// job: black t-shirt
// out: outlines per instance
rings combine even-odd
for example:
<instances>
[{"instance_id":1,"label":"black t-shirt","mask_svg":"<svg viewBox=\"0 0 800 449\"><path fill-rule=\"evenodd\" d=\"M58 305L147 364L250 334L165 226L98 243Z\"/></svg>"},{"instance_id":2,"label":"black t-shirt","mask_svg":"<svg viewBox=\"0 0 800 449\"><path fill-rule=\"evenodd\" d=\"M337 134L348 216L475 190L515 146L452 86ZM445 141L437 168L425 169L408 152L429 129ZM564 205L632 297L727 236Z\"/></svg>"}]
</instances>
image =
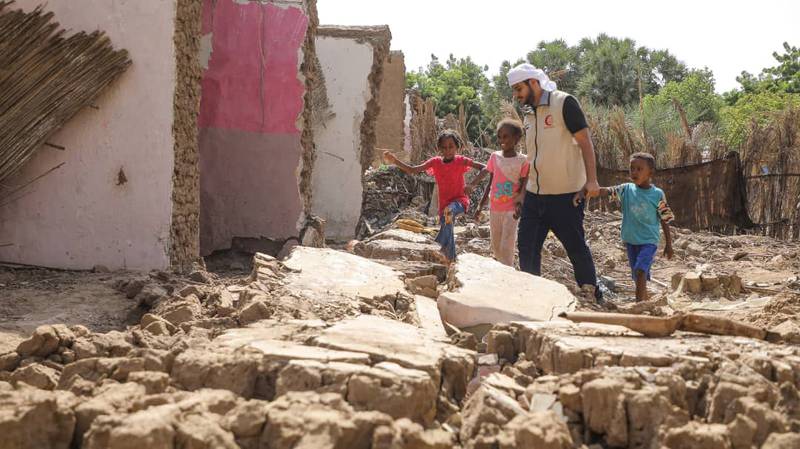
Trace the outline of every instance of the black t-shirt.
<instances>
[{"instance_id":1,"label":"black t-shirt","mask_svg":"<svg viewBox=\"0 0 800 449\"><path fill-rule=\"evenodd\" d=\"M566 126L572 134L574 134L588 127L588 125L584 114L575 98L570 96L564 101L563 110L563 117Z\"/></svg>"}]
</instances>

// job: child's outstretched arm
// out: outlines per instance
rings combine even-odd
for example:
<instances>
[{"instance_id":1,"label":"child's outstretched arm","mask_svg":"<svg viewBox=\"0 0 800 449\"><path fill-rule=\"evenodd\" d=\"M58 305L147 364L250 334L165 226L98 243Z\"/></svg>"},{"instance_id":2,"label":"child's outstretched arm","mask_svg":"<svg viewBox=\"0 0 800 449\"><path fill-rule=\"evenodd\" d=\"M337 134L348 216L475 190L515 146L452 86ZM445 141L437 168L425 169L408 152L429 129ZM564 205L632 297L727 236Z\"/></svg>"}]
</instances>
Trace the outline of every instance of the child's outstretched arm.
<instances>
[{"instance_id":1,"label":"child's outstretched arm","mask_svg":"<svg viewBox=\"0 0 800 449\"><path fill-rule=\"evenodd\" d=\"M469 195L481 182L486 176L491 174L483 164L472 162L481 166L480 171L475 177L472 181L465 186L465 192ZM472 168L476 168L473 164Z\"/></svg>"},{"instance_id":2,"label":"child's outstretched arm","mask_svg":"<svg viewBox=\"0 0 800 449\"><path fill-rule=\"evenodd\" d=\"M482 163L472 160L470 160L470 167L477 170L483 171L486 169L486 165Z\"/></svg>"},{"instance_id":3,"label":"child's outstretched arm","mask_svg":"<svg viewBox=\"0 0 800 449\"><path fill-rule=\"evenodd\" d=\"M404 162L400 160L389 150L378 150L383 152L383 157L386 162L397 166L404 172L408 174L417 174L425 171L429 168L429 164L427 162L423 164L419 165L411 165Z\"/></svg>"},{"instance_id":4,"label":"child's outstretched arm","mask_svg":"<svg viewBox=\"0 0 800 449\"><path fill-rule=\"evenodd\" d=\"M598 197L605 197L612 196L614 193L615 187L600 187ZM581 190L580 192L576 193L573 199L573 204L577 207L579 203L585 200L586 194L585 190Z\"/></svg>"},{"instance_id":5,"label":"child's outstretched arm","mask_svg":"<svg viewBox=\"0 0 800 449\"><path fill-rule=\"evenodd\" d=\"M484 190L482 197L476 209L474 217L477 220L479 220L483 209L484 208L491 190L491 188L493 177L493 173L487 172L489 175L489 181L488 185ZM481 177L485 170L482 170L478 177Z\"/></svg>"}]
</instances>

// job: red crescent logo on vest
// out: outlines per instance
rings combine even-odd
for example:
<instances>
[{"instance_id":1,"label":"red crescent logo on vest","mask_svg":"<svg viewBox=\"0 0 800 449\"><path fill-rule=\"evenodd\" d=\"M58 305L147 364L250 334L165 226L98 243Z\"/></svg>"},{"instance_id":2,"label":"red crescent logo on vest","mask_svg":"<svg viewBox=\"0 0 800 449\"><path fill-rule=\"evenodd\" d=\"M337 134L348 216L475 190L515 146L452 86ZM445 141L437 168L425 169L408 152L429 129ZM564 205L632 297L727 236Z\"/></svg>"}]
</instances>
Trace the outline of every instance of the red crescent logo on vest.
<instances>
[{"instance_id":1,"label":"red crescent logo on vest","mask_svg":"<svg viewBox=\"0 0 800 449\"><path fill-rule=\"evenodd\" d=\"M553 127L553 116L551 115L547 115L545 118L544 122L545 124L545 128L549 128Z\"/></svg>"}]
</instances>

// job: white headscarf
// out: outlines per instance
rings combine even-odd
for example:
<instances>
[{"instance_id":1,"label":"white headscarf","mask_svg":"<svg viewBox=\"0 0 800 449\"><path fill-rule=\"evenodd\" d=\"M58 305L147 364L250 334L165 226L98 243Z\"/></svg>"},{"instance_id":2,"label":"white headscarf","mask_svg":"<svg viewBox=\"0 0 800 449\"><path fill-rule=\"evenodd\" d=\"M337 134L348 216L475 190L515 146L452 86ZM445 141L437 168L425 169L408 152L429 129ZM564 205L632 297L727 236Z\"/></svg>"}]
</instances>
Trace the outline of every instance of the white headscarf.
<instances>
[{"instance_id":1,"label":"white headscarf","mask_svg":"<svg viewBox=\"0 0 800 449\"><path fill-rule=\"evenodd\" d=\"M556 90L557 86L555 82L549 79L548 75L543 70L539 69L528 63L524 63L517 66L510 70L507 76L509 85L512 86L516 84L530 79L534 79L538 80L541 87L544 91L552 92Z\"/></svg>"}]
</instances>

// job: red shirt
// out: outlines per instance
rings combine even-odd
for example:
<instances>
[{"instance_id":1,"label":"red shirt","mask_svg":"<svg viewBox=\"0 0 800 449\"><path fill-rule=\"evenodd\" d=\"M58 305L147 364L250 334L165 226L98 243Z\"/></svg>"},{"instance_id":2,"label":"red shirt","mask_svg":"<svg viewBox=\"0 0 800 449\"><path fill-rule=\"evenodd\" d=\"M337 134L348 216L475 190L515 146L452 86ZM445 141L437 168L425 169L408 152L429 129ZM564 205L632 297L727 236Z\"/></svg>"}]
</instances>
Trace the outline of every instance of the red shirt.
<instances>
[{"instance_id":1,"label":"red shirt","mask_svg":"<svg viewBox=\"0 0 800 449\"><path fill-rule=\"evenodd\" d=\"M466 211L469 206L469 199L464 190L465 186L464 174L470 170L473 162L470 158L458 155L456 155L452 161L448 162L443 161L442 157L434 157L426 161L427 173L434 177L438 186L439 192L439 214L441 214L450 203L457 201L463 205Z\"/></svg>"}]
</instances>

